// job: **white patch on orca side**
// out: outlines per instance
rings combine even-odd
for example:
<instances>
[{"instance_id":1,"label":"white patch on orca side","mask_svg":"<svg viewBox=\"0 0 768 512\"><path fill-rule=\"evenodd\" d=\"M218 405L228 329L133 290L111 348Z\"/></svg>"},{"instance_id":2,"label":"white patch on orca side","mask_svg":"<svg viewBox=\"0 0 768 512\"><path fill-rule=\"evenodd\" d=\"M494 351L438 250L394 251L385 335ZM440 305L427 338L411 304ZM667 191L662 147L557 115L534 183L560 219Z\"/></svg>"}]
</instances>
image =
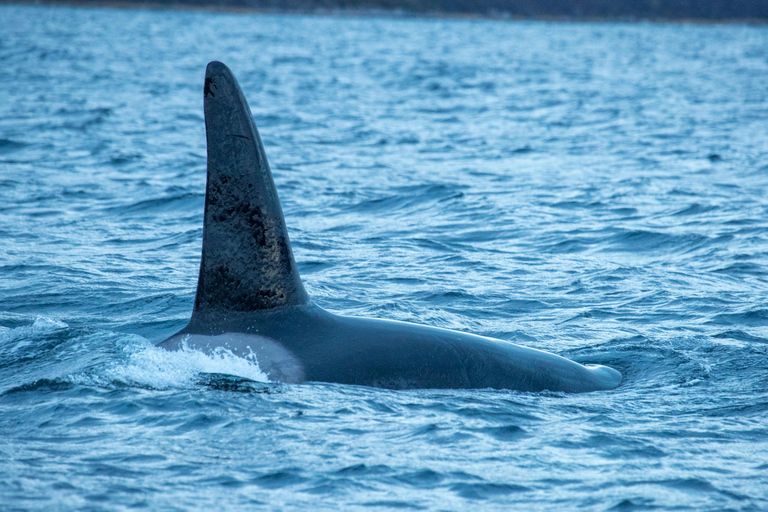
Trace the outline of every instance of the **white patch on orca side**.
<instances>
[{"instance_id":1,"label":"white patch on orca side","mask_svg":"<svg viewBox=\"0 0 768 512\"><path fill-rule=\"evenodd\" d=\"M304 381L304 367L295 355L281 344L273 339L258 335L234 332L218 335L184 334L172 337L168 341L178 338L178 346L180 350L198 350L208 354L215 354L219 351L225 351L255 363L267 376L271 382L290 383L299 383Z\"/></svg>"},{"instance_id":2,"label":"white patch on orca side","mask_svg":"<svg viewBox=\"0 0 768 512\"><path fill-rule=\"evenodd\" d=\"M154 389L182 389L195 387L200 374L206 373L230 375L240 377L254 381L268 383L270 379L260 367L256 358L244 358L224 348L206 351L188 347L180 344L177 350L169 351L150 344L142 338L136 337L136 341L131 342L122 347L124 356L110 363L102 370L68 375L66 379L74 383L110 387L116 382L123 383L131 386L148 387Z\"/></svg>"}]
</instances>

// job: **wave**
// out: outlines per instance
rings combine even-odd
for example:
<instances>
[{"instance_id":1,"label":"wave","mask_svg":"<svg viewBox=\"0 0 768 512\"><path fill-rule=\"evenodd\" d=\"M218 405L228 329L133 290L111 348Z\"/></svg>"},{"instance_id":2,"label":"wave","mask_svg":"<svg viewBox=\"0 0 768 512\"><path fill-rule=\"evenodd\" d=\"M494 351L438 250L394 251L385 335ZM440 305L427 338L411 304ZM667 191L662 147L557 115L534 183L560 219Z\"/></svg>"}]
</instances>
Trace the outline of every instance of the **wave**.
<instances>
[{"instance_id":1,"label":"wave","mask_svg":"<svg viewBox=\"0 0 768 512\"><path fill-rule=\"evenodd\" d=\"M150 344L146 339L123 346L121 358L96 371L66 376L69 381L79 384L112 387L116 385L154 389L185 389L204 384L226 387L226 381L234 377L260 383L270 383L268 377L259 367L255 357L245 358L238 357L230 351L220 347L209 353L191 349L185 346L177 351L169 351ZM213 375L224 376L223 380L210 377ZM229 380L234 387L240 380Z\"/></svg>"}]
</instances>

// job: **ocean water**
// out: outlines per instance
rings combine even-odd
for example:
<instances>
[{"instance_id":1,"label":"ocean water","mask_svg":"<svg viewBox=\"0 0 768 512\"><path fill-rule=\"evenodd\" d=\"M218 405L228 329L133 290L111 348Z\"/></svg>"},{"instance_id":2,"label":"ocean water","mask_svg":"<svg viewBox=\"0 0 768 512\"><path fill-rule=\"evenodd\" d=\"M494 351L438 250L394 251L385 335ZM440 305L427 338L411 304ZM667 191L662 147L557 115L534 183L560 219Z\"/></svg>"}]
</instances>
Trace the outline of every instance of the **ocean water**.
<instances>
[{"instance_id":1,"label":"ocean water","mask_svg":"<svg viewBox=\"0 0 768 512\"><path fill-rule=\"evenodd\" d=\"M0 510L388 510L767 510L768 500L768 27L353 18L2 5L0 9L0 60L4 76L0 106ZM304 283L317 304L337 313L398 319L492 336L621 370L625 380L617 390L577 395L489 390L386 390L327 384L284 385L268 382L256 363L225 354L167 353L153 346L186 324L193 304L201 241L206 161L202 93L205 64L214 59L225 61L239 78L266 146Z\"/></svg>"}]
</instances>

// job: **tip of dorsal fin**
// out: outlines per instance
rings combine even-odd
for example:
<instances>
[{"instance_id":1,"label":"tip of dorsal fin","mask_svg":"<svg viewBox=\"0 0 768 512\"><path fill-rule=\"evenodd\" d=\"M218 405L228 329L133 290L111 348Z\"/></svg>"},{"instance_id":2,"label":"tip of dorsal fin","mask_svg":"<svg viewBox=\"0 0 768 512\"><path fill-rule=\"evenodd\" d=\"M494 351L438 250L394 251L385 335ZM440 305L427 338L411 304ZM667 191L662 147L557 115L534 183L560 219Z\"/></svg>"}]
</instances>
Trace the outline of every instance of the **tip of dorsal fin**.
<instances>
[{"instance_id":1,"label":"tip of dorsal fin","mask_svg":"<svg viewBox=\"0 0 768 512\"><path fill-rule=\"evenodd\" d=\"M193 315L212 310L252 311L304 304L308 302L293 256L281 207L264 149L247 103L239 85L231 71L221 62L212 62L207 65L204 87L204 105L207 145L207 177L201 265Z\"/></svg>"}]
</instances>

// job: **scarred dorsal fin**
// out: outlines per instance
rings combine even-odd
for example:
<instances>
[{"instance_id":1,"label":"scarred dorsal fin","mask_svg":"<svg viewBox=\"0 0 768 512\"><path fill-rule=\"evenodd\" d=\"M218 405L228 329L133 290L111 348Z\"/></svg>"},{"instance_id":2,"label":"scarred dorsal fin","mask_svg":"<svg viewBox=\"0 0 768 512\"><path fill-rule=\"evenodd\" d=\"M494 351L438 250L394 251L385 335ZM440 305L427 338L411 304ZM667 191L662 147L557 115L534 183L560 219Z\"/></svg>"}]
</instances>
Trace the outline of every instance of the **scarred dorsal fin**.
<instances>
[{"instance_id":1,"label":"scarred dorsal fin","mask_svg":"<svg viewBox=\"0 0 768 512\"><path fill-rule=\"evenodd\" d=\"M308 300L294 260L281 207L264 149L247 103L239 85L231 71L221 62L212 62L207 66L204 88L204 106L207 142L207 179L201 264L193 315L222 310L243 312L306 304Z\"/></svg>"}]
</instances>

